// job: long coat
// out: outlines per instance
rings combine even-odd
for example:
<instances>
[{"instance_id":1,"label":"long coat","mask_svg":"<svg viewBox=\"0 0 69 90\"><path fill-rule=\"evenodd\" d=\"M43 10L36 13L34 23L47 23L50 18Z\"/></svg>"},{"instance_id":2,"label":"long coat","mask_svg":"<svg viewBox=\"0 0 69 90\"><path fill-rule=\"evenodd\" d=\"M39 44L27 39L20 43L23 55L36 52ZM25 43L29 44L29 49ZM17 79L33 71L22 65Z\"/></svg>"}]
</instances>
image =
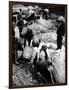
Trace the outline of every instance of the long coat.
<instances>
[{"instance_id":1,"label":"long coat","mask_svg":"<svg viewBox=\"0 0 69 90\"><path fill-rule=\"evenodd\" d=\"M65 30L65 26L63 22L60 24L59 25L57 30L57 34L63 36L64 36Z\"/></svg>"}]
</instances>

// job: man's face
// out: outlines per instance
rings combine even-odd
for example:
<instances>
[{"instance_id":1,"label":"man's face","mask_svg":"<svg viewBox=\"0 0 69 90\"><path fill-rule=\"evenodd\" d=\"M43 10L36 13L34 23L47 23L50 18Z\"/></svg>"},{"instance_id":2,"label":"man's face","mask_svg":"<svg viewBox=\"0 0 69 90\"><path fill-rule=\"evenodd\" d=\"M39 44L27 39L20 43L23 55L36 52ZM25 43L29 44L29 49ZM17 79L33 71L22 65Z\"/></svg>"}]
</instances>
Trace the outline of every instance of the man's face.
<instances>
[{"instance_id":1,"label":"man's face","mask_svg":"<svg viewBox=\"0 0 69 90\"><path fill-rule=\"evenodd\" d=\"M60 23L61 25L62 21L57 20L56 23L57 21L56 27L58 27Z\"/></svg>"}]
</instances>

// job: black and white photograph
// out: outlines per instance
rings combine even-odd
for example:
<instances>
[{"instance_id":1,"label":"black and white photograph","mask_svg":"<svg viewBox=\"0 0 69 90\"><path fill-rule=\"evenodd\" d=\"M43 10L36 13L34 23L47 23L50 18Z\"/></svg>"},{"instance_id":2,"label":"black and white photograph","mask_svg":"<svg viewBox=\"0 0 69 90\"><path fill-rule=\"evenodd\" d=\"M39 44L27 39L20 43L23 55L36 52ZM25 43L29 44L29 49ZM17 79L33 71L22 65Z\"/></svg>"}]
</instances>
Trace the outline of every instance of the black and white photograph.
<instances>
[{"instance_id":1,"label":"black and white photograph","mask_svg":"<svg viewBox=\"0 0 69 90\"><path fill-rule=\"evenodd\" d=\"M20 2L10 1L9 4L9 24L10 22L9 29L9 87L12 88L25 87L50 86L66 85L67 83L67 5L61 4L51 4L43 3L25 2Z\"/></svg>"}]
</instances>

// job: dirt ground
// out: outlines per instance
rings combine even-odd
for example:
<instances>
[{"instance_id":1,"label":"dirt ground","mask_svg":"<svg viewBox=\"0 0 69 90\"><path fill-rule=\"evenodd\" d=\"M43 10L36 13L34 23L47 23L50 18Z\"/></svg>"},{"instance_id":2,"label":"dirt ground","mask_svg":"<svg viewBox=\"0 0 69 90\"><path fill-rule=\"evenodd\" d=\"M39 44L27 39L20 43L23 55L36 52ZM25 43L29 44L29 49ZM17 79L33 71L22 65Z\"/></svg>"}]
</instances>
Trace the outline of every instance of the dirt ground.
<instances>
[{"instance_id":1,"label":"dirt ground","mask_svg":"<svg viewBox=\"0 0 69 90\"><path fill-rule=\"evenodd\" d=\"M47 44L47 45L49 49L50 56L53 66L54 73L56 80L60 83L64 83L65 81L65 47L64 42L65 44L65 39L63 39L63 43L62 48L61 50L55 50L57 47L56 43L57 37L56 30L57 30L55 26L54 25L56 24L52 23L55 21L51 20L46 20L48 21L44 20L39 20L41 21L36 22L31 25L30 25L27 27L32 29L34 33L40 33L38 34L37 34L40 39ZM18 66L13 64L13 82L14 84L12 85L17 86L28 85L32 85L46 83L48 82L37 72L36 71L31 65L26 65L24 62L22 65ZM26 29L25 27L24 29Z\"/></svg>"}]
</instances>

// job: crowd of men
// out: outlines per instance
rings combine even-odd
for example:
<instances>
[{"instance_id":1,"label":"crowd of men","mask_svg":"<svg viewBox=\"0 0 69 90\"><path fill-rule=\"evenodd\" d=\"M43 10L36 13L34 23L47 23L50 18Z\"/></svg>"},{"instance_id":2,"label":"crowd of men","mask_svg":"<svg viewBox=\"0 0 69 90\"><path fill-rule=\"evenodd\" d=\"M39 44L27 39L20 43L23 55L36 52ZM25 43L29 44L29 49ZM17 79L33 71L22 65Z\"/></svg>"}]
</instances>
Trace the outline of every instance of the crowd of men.
<instances>
[{"instance_id":1,"label":"crowd of men","mask_svg":"<svg viewBox=\"0 0 69 90\"><path fill-rule=\"evenodd\" d=\"M28 15L25 13L24 13L22 9L19 9L19 11L17 15L16 16L13 12L13 23L14 39L14 54L15 58L14 63L17 64L21 64L23 62L29 62L27 63L32 64L35 69L43 75L48 82L49 83L53 83L54 81L50 79L54 77L50 75L50 73L53 69L52 67L52 63L50 59L50 55L49 54L47 45L38 38L34 34L32 29L27 28L27 26L32 24L38 20L41 18L39 17L41 17L46 20L49 18L49 9L40 9L38 14L32 10L28 9L27 12L28 10ZM55 50L60 49L62 48L62 36L64 36L64 28L65 30L64 25L65 27L64 22L64 18L61 16L58 20L59 26L58 24L57 35L57 49ZM25 28L26 26L26 30L24 31L23 32L23 28Z\"/></svg>"}]
</instances>

